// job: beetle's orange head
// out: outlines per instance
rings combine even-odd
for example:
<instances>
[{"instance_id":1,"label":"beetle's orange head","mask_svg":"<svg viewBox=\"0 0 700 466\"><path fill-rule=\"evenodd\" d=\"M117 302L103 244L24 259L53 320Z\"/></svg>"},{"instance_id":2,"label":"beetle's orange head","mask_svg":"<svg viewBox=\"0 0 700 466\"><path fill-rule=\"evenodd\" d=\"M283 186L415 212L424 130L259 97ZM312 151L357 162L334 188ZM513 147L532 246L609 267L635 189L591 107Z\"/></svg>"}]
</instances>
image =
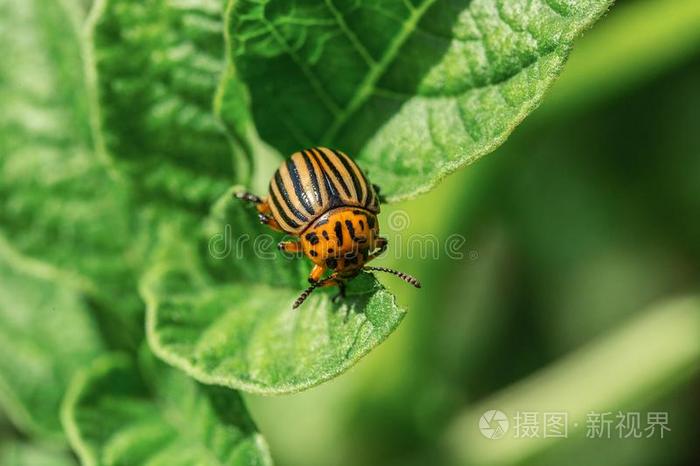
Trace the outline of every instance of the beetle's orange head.
<instances>
[{"instance_id":1,"label":"beetle's orange head","mask_svg":"<svg viewBox=\"0 0 700 466\"><path fill-rule=\"evenodd\" d=\"M339 276L348 277L356 275L364 265L370 253L374 250L379 231L376 215L366 210L353 207L341 207L329 211L320 217L302 233L301 238L303 252L314 263L330 270L337 272Z\"/></svg>"}]
</instances>

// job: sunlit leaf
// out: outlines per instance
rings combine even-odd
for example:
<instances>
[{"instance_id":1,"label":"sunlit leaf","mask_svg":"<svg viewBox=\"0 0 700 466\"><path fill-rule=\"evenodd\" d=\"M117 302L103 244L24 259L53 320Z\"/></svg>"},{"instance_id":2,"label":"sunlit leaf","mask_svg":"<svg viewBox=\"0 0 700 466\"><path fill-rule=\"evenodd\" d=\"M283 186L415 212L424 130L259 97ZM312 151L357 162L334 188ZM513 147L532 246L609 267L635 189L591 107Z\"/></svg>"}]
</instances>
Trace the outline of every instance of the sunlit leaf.
<instances>
[{"instance_id":1,"label":"sunlit leaf","mask_svg":"<svg viewBox=\"0 0 700 466\"><path fill-rule=\"evenodd\" d=\"M231 57L237 73L231 79L230 92L237 93L242 80L248 88L253 116L261 137L285 155L304 147L322 144L338 147L357 157L372 178L392 200L409 197L429 189L444 175L495 149L524 117L535 108L560 71L574 39L608 9L613 0L497 0L423 1L271 0L265 1L235 0L227 14Z\"/></svg>"},{"instance_id":2,"label":"sunlit leaf","mask_svg":"<svg viewBox=\"0 0 700 466\"><path fill-rule=\"evenodd\" d=\"M142 292L147 304L147 329L150 345L157 355L206 383L213 383L260 393L283 393L297 391L320 383L342 373L383 340L396 328L405 312L397 307L392 296L368 273L351 281L346 299L340 304L332 304L330 292L317 290L299 309L292 310L292 303L307 285L308 261L302 258L285 258L276 248L278 238L270 235L269 230L259 224L255 213L227 194L215 207L206 225L203 252L199 254L182 246L182 242L171 247L143 281Z\"/></svg>"},{"instance_id":3,"label":"sunlit leaf","mask_svg":"<svg viewBox=\"0 0 700 466\"><path fill-rule=\"evenodd\" d=\"M3 25L0 32L0 103L0 249L12 249L16 265L34 269L48 278L72 283L94 292L120 286L128 259L116 260L129 242L130 220L126 206L127 196L123 186L109 176L107 167L93 153L79 44L80 13L67 2L27 0L1 0L0 9Z\"/></svg>"}]
</instances>

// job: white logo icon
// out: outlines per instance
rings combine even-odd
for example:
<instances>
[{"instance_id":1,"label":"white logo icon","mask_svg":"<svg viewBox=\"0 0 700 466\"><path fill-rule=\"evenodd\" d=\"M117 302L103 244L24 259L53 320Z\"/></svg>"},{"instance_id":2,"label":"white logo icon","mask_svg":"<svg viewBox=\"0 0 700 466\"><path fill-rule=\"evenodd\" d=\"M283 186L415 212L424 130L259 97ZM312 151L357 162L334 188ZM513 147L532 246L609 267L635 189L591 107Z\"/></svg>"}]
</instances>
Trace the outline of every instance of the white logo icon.
<instances>
[{"instance_id":1,"label":"white logo icon","mask_svg":"<svg viewBox=\"0 0 700 466\"><path fill-rule=\"evenodd\" d=\"M498 410L488 410L479 418L479 428L483 436L489 439L493 439L493 440L502 438L508 430L509 426L509 422L506 414Z\"/></svg>"}]
</instances>

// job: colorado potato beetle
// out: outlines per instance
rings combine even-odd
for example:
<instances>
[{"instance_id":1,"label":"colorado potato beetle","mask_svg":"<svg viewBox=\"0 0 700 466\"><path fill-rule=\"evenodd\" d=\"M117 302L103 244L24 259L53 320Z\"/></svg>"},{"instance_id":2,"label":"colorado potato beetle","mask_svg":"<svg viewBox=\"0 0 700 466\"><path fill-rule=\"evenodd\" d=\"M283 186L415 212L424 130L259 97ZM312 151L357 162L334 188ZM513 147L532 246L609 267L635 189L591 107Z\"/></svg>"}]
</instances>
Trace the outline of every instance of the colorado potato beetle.
<instances>
[{"instance_id":1,"label":"colorado potato beetle","mask_svg":"<svg viewBox=\"0 0 700 466\"><path fill-rule=\"evenodd\" d=\"M339 292L335 299L344 297L346 283L364 270L392 273L417 288L421 287L419 281L408 274L384 267L372 267L365 265L384 252L388 245L387 239L379 235L377 215L380 211L379 190L377 186L370 184L359 166L348 156L342 152L322 147L298 151L281 164L270 180L268 196L264 199L247 192L236 193L236 197L254 204L261 222L273 229L295 236L299 240L281 241L278 246L281 251L305 254L314 264L308 279L312 286L305 289L294 303L292 308L297 308L317 287L338 286ZM333 271L324 278L327 270Z\"/></svg>"}]
</instances>

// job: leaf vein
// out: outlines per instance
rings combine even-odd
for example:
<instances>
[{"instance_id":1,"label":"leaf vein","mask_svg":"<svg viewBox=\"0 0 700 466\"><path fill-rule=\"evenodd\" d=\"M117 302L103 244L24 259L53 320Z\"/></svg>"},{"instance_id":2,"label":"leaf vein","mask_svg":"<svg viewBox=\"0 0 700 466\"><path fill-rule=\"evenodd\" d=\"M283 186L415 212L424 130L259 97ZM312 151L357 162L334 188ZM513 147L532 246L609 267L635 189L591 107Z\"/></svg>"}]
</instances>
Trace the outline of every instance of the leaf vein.
<instances>
[{"instance_id":1,"label":"leaf vein","mask_svg":"<svg viewBox=\"0 0 700 466\"><path fill-rule=\"evenodd\" d=\"M324 0L324 3L334 17L338 25L342 31L350 41L353 47L360 55L370 68L375 67L376 62L369 52L356 35L349 27L339 10L335 6L332 0Z\"/></svg>"},{"instance_id":2,"label":"leaf vein","mask_svg":"<svg viewBox=\"0 0 700 466\"><path fill-rule=\"evenodd\" d=\"M335 115L341 114L341 110L339 106L335 101L328 93L323 85L302 59L296 53L279 32L273 23L266 18L262 18L268 29L277 42L283 47L286 53L290 56L305 75L317 95L326 107Z\"/></svg>"},{"instance_id":3,"label":"leaf vein","mask_svg":"<svg viewBox=\"0 0 700 466\"><path fill-rule=\"evenodd\" d=\"M335 117L332 123L321 138L322 144L330 144L335 136L342 127L372 94L375 86L378 81L393 61L403 45L415 28L419 21L435 0L424 0L420 7L413 10L407 20L403 22L400 32L393 38L384 54L378 63L372 67L356 90L348 105Z\"/></svg>"}]
</instances>

